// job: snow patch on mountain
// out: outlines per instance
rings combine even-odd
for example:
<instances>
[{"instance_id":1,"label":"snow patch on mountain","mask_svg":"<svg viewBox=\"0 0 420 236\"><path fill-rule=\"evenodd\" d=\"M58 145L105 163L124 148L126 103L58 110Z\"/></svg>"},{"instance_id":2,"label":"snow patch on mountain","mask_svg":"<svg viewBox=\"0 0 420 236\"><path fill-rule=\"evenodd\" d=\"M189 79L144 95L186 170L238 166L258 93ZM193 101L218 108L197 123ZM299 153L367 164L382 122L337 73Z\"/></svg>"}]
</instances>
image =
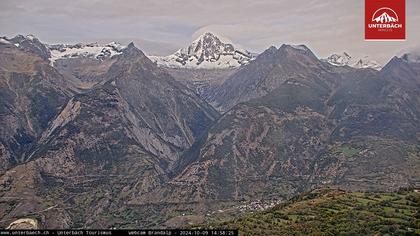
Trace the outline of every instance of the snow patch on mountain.
<instances>
[{"instance_id":1,"label":"snow patch on mountain","mask_svg":"<svg viewBox=\"0 0 420 236\"><path fill-rule=\"evenodd\" d=\"M255 57L248 51L232 44L227 40L213 34L214 33L207 32L200 36L187 47L179 49L178 51L171 55L162 57L154 56L150 56L149 58L154 61L160 66L174 68L210 69L223 68L234 68L246 64Z\"/></svg>"},{"instance_id":2,"label":"snow patch on mountain","mask_svg":"<svg viewBox=\"0 0 420 236\"><path fill-rule=\"evenodd\" d=\"M11 44L11 42L6 39L7 38L1 37L0 38L0 43L7 44Z\"/></svg>"},{"instance_id":3,"label":"snow patch on mountain","mask_svg":"<svg viewBox=\"0 0 420 236\"><path fill-rule=\"evenodd\" d=\"M85 44L80 44L71 45L65 44L51 45L47 45L51 52L51 56L50 60L52 64L57 60L61 59L76 58L84 57L89 58L93 58L98 60L102 60L122 53L122 51L125 47L120 44L115 42L113 42L103 45L97 43Z\"/></svg>"},{"instance_id":4,"label":"snow patch on mountain","mask_svg":"<svg viewBox=\"0 0 420 236\"><path fill-rule=\"evenodd\" d=\"M36 37L34 35L30 34L29 33L26 37L27 39L32 40L32 41L36 39Z\"/></svg>"},{"instance_id":5,"label":"snow patch on mountain","mask_svg":"<svg viewBox=\"0 0 420 236\"><path fill-rule=\"evenodd\" d=\"M18 35L13 38L0 37L0 43L12 44L21 49L32 52L37 54L46 60L49 60L51 65L54 65L54 62L60 59L77 58L84 57L89 58L93 58L101 61L109 57L120 54L125 47L118 43L114 42L106 44L100 44L96 43L84 44L81 43L72 45L68 44L60 44L50 45L41 43L35 36L29 34L25 36L23 35Z\"/></svg>"},{"instance_id":6,"label":"snow patch on mountain","mask_svg":"<svg viewBox=\"0 0 420 236\"><path fill-rule=\"evenodd\" d=\"M366 56L362 58L358 59L356 59L351 56L348 53L344 52L341 54L333 54L330 56L322 60L331 64L335 66L349 66L355 68L371 68L376 70L380 70L382 67L379 63L373 60L371 60Z\"/></svg>"}]
</instances>

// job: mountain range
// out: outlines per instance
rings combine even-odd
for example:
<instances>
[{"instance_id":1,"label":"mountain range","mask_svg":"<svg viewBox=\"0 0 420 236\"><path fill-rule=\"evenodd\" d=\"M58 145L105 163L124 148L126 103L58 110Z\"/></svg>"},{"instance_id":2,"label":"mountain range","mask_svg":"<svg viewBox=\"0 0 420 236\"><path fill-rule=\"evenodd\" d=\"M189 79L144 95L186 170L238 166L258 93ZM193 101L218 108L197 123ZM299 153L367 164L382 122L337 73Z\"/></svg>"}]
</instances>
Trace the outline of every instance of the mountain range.
<instances>
[{"instance_id":1,"label":"mountain range","mask_svg":"<svg viewBox=\"0 0 420 236\"><path fill-rule=\"evenodd\" d=\"M397 22L397 19L391 16L385 12L383 13L379 16L373 19L373 21L377 22L378 24L379 22L382 23Z\"/></svg>"},{"instance_id":2,"label":"mountain range","mask_svg":"<svg viewBox=\"0 0 420 236\"><path fill-rule=\"evenodd\" d=\"M147 56L131 42L127 47L116 43L104 44L46 45L32 35L0 39L0 186L0 227L5 228L15 221L24 218L36 219L40 228L169 228L206 223L220 217L228 217L227 209L238 209L239 205L251 206L256 200L266 202L270 205L284 201L315 188L333 187L351 191L395 191L401 188L418 189L420 182L419 168L420 164L420 61L414 53L392 58L384 67L372 69L350 63L351 57L347 54L320 59L305 45L291 45L271 46L257 56L220 39L212 33L205 33L189 46L163 58ZM244 212L232 210L235 216Z\"/></svg>"},{"instance_id":3,"label":"mountain range","mask_svg":"<svg viewBox=\"0 0 420 236\"><path fill-rule=\"evenodd\" d=\"M152 61L157 63L161 67L176 69L204 69L208 70L215 69L234 69L246 64L253 60L259 54L253 53L234 44L229 40L210 32L205 32L197 38L189 45L168 56L148 56ZM70 44L57 44L51 45L43 44L33 35L19 35L10 39L2 37L3 42L13 44L18 47L34 52L41 56L42 58L50 60L51 64L61 59L80 58L91 58L102 61L115 55L121 54L122 48L127 47L116 42L111 42L107 44L90 43L86 44L80 43L72 45ZM356 68L370 68L380 70L382 66L378 62L371 60L366 56L357 60L344 51L342 54L333 54L323 60L333 65L340 66L348 66ZM290 45L298 49L300 45Z\"/></svg>"},{"instance_id":4,"label":"mountain range","mask_svg":"<svg viewBox=\"0 0 420 236\"><path fill-rule=\"evenodd\" d=\"M365 57L360 59L356 59L351 56L348 53L344 52L341 54L333 54L323 60L333 65L338 66L348 66L356 68L371 68L376 70L380 70L382 67L378 62L371 60L366 56Z\"/></svg>"},{"instance_id":5,"label":"mountain range","mask_svg":"<svg viewBox=\"0 0 420 236\"><path fill-rule=\"evenodd\" d=\"M179 49L178 51L171 55L162 57L151 57L151 59L157 62L157 64L165 67L178 68L212 69L219 68L231 68L238 67L247 63L254 58L253 54L246 50L234 45L226 40L222 41L221 37L207 31L206 33L202 34L187 47Z\"/></svg>"}]
</instances>

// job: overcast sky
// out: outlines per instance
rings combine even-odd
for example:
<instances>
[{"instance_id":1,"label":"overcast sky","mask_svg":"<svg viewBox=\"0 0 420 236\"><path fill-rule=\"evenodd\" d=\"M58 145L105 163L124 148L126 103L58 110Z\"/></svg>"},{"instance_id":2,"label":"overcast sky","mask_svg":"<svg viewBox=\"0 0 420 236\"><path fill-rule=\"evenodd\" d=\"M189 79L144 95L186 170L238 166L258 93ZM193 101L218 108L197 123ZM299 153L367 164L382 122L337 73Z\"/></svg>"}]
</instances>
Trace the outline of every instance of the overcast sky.
<instances>
[{"instance_id":1,"label":"overcast sky","mask_svg":"<svg viewBox=\"0 0 420 236\"><path fill-rule=\"evenodd\" d=\"M207 0L203 1L199 0L0 0L0 35L11 37L17 34L33 34L42 41L49 43L61 43L118 41L125 44L131 41L148 54L162 55L169 54L186 45L201 32L210 31L225 37L253 52L260 52L272 45L279 46L284 43L295 44L305 44L319 56L324 57L332 53L345 51L356 57L367 55L371 58L385 64L393 55L401 55L404 51L418 50L420 43L420 0L406 0L407 8L407 40L403 42L364 42L364 0Z\"/></svg>"}]
</instances>

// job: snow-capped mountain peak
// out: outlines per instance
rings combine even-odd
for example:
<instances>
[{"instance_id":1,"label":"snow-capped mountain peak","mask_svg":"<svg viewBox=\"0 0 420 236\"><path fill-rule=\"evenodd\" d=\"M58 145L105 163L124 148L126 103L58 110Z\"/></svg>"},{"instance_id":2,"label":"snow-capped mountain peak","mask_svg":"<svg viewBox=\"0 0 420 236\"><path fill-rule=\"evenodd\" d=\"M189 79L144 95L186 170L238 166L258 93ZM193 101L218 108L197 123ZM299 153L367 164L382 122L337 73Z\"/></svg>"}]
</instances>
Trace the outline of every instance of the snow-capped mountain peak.
<instances>
[{"instance_id":1,"label":"snow-capped mountain peak","mask_svg":"<svg viewBox=\"0 0 420 236\"><path fill-rule=\"evenodd\" d=\"M348 65L350 61L353 58L350 55L345 52L341 54L333 54L329 56L329 57L324 60L328 61L328 62L333 65L340 66Z\"/></svg>"},{"instance_id":2,"label":"snow-capped mountain peak","mask_svg":"<svg viewBox=\"0 0 420 236\"><path fill-rule=\"evenodd\" d=\"M46 60L50 57L50 53L48 48L34 36L30 34L25 36L23 35L16 35L16 36L12 38L2 37L0 42L12 44L18 48L26 51L34 53L38 55L42 58Z\"/></svg>"},{"instance_id":3,"label":"snow-capped mountain peak","mask_svg":"<svg viewBox=\"0 0 420 236\"><path fill-rule=\"evenodd\" d=\"M342 54L333 54L326 58L322 60L327 62L335 66L349 66L355 68L371 68L376 70L380 70L382 67L378 62L371 60L366 56L362 58L358 59L354 58L344 51Z\"/></svg>"},{"instance_id":4,"label":"snow-capped mountain peak","mask_svg":"<svg viewBox=\"0 0 420 236\"><path fill-rule=\"evenodd\" d=\"M352 65L352 67L357 68L369 68L377 70L380 70L382 67L378 62L371 60L366 56L358 60L357 61L356 63Z\"/></svg>"},{"instance_id":5,"label":"snow-capped mountain peak","mask_svg":"<svg viewBox=\"0 0 420 236\"><path fill-rule=\"evenodd\" d=\"M151 56L152 61L156 61L158 65L173 68L202 68L206 69L221 68L229 68L238 67L249 62L254 57L250 52L232 44L228 40L209 32L207 32L201 35L188 46L180 49L172 55L161 57Z\"/></svg>"},{"instance_id":6,"label":"snow-capped mountain peak","mask_svg":"<svg viewBox=\"0 0 420 236\"><path fill-rule=\"evenodd\" d=\"M37 38L33 35L31 34L27 34L29 35L26 35L26 38L30 40L33 40Z\"/></svg>"},{"instance_id":7,"label":"snow-capped mountain peak","mask_svg":"<svg viewBox=\"0 0 420 236\"><path fill-rule=\"evenodd\" d=\"M121 44L114 42L110 42L112 43L104 44L93 43L87 44L81 44L81 43L73 45L64 44L52 45L48 46L51 52L51 56L50 60L52 64L57 60L61 59L76 58L84 57L89 58L93 58L99 60L103 60L106 58L111 57L118 54L121 54L124 48Z\"/></svg>"},{"instance_id":8,"label":"snow-capped mountain peak","mask_svg":"<svg viewBox=\"0 0 420 236\"><path fill-rule=\"evenodd\" d=\"M52 66L57 60L61 59L80 58L92 58L101 61L109 57L122 53L122 50L126 47L116 42L113 42L106 44L91 43L87 44L80 43L72 45L68 44L59 44L51 45L45 44L41 42L33 35L30 34L25 36L23 35L18 35L10 39L6 37L0 37L0 43L11 44L23 50L31 52L36 54L46 60L49 60Z\"/></svg>"}]
</instances>

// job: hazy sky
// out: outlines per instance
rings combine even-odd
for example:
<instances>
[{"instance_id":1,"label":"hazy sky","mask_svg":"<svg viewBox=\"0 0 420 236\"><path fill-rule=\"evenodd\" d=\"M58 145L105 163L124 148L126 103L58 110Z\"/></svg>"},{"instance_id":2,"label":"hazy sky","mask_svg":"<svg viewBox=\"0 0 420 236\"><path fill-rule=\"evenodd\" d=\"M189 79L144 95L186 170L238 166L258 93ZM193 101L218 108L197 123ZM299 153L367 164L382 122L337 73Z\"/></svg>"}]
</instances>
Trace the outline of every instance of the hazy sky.
<instances>
[{"instance_id":1,"label":"hazy sky","mask_svg":"<svg viewBox=\"0 0 420 236\"><path fill-rule=\"evenodd\" d=\"M10 37L19 34L33 34L43 41L49 43L62 43L118 41L122 43L135 42L139 48L150 54L162 55L169 54L188 43L201 32L210 31L225 37L253 52L260 52L272 45L279 46L284 43L297 44L305 44L319 56L324 57L332 53L345 51L356 57L367 55L385 64L391 56L410 50L417 50L420 45L420 0L406 0L407 8L407 40L403 42L367 42L363 40L364 0L207 0L203 1L199 0L0 0L0 34Z\"/></svg>"}]
</instances>

